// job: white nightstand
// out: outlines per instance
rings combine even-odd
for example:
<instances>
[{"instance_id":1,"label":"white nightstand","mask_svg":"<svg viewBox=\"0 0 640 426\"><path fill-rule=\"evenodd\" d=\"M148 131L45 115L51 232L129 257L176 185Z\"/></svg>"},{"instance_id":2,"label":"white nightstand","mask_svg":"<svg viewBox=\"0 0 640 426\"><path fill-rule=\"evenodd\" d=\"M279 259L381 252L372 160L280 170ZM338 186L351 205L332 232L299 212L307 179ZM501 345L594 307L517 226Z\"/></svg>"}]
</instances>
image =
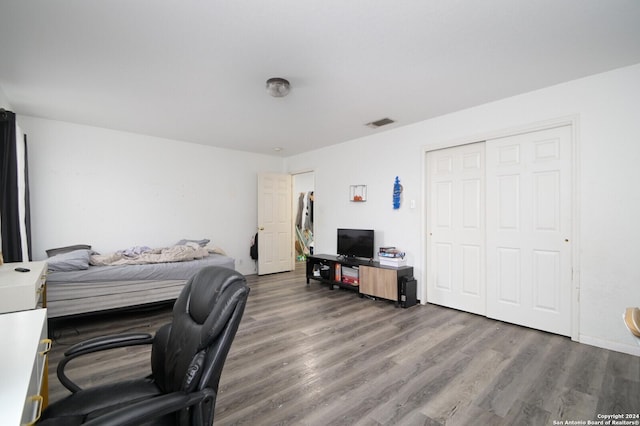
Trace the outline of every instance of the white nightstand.
<instances>
[{"instance_id":1,"label":"white nightstand","mask_svg":"<svg viewBox=\"0 0 640 426\"><path fill-rule=\"evenodd\" d=\"M13 312L37 308L40 303L45 304L46 298L45 289L47 266L46 261L35 261L33 262L28 262L6 263L0 266L0 313ZM30 272L18 272L14 268L27 268Z\"/></svg>"}]
</instances>

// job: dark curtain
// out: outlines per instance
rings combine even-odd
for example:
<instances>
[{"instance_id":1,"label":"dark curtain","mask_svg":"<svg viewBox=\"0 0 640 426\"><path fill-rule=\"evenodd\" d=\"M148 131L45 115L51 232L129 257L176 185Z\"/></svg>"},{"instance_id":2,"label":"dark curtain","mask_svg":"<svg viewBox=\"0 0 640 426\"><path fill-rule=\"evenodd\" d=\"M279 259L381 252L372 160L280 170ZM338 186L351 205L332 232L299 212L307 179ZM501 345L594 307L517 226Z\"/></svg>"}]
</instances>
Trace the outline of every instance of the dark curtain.
<instances>
[{"instance_id":1,"label":"dark curtain","mask_svg":"<svg viewBox=\"0 0 640 426\"><path fill-rule=\"evenodd\" d=\"M16 126L15 113L8 111L0 110L0 203L0 218L1 226L0 230L2 242L2 253L5 262L19 262L24 260L22 254L23 250L21 238L20 223L18 179L25 171L18 170L17 157ZM28 207L28 199L26 201Z\"/></svg>"}]
</instances>

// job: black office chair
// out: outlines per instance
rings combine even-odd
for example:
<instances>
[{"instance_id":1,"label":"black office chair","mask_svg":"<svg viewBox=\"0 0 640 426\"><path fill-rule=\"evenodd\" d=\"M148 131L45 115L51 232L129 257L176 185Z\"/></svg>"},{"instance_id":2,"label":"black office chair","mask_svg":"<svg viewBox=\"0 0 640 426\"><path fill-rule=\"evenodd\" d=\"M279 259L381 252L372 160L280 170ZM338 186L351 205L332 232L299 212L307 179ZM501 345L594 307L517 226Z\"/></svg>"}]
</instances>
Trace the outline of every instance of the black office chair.
<instances>
[{"instance_id":1,"label":"black office chair","mask_svg":"<svg viewBox=\"0 0 640 426\"><path fill-rule=\"evenodd\" d=\"M237 272L227 268L213 267L204 267L189 280L174 305L172 323L162 326L154 336L144 333L107 336L91 339L73 346L65 354L65 358L59 363L57 373L62 384L74 393L52 404L43 411L39 425L205 425L212 425L218 386L224 363L242 317L249 291L245 278ZM65 367L70 360L82 355L108 349L143 344L152 344L151 359L151 375L145 378L81 389L66 376Z\"/></svg>"}]
</instances>

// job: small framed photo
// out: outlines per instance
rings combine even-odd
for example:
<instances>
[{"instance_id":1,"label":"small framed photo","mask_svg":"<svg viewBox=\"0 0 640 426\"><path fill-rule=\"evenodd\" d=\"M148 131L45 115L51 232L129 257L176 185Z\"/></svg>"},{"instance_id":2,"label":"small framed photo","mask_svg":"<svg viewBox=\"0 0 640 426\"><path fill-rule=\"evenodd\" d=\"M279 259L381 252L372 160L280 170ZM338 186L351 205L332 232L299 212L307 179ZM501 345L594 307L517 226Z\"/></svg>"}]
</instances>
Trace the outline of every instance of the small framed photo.
<instances>
[{"instance_id":1,"label":"small framed photo","mask_svg":"<svg viewBox=\"0 0 640 426\"><path fill-rule=\"evenodd\" d=\"M350 201L355 202L365 202L367 199L367 186L365 185L351 185L350 188Z\"/></svg>"}]
</instances>

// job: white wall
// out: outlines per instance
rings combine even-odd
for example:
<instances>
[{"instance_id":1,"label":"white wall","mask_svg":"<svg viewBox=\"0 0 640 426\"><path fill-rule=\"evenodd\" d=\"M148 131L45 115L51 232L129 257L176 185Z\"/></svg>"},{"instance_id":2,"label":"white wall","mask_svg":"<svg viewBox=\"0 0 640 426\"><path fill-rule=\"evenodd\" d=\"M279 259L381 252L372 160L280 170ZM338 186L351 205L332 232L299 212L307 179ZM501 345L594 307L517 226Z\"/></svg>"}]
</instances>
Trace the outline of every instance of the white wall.
<instances>
[{"instance_id":1,"label":"white wall","mask_svg":"<svg viewBox=\"0 0 640 426\"><path fill-rule=\"evenodd\" d=\"M490 134L568 116L578 116L578 224L577 240L579 257L575 265L580 289L579 338L581 342L624 352L640 355L640 347L623 325L622 314L626 306L640 306L640 224L640 119L640 64L638 64L454 113L286 159L288 170L311 169L315 170L315 219L316 253L336 253L335 229L339 227L376 228L376 245L395 245L406 250L420 284L419 298L425 301L423 229L423 161L426 147L465 141L481 140ZM348 198L349 184L368 184L368 199L366 203L349 203ZM399 210L392 210L393 178L398 175L404 187L403 204ZM416 199L416 209L409 208L411 199ZM438 99L425 99L425 104Z\"/></svg>"},{"instance_id":2,"label":"white wall","mask_svg":"<svg viewBox=\"0 0 640 426\"><path fill-rule=\"evenodd\" d=\"M245 274L255 273L254 263L249 256L249 246L257 224L257 172L282 172L282 158L221 149L189 143L19 115L19 121L28 138L32 217L33 251L35 259L43 259L48 248L80 243L91 244L95 250L104 253L136 245L159 247L170 245L183 238L208 238L236 259L236 269Z\"/></svg>"},{"instance_id":3,"label":"white wall","mask_svg":"<svg viewBox=\"0 0 640 426\"><path fill-rule=\"evenodd\" d=\"M6 110L10 110L12 109L10 104L6 96L1 87L0 88L0 108L2 108Z\"/></svg>"}]
</instances>

